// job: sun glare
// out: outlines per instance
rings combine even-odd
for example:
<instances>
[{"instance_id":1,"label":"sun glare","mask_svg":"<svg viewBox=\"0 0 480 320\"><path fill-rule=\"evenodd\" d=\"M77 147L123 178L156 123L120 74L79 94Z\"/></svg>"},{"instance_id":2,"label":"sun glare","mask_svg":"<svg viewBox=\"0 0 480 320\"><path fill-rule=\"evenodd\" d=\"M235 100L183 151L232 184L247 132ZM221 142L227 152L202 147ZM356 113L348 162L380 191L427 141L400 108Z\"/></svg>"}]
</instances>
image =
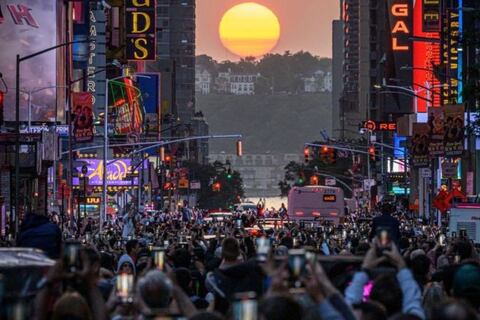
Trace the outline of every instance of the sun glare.
<instances>
[{"instance_id":1,"label":"sun glare","mask_svg":"<svg viewBox=\"0 0 480 320\"><path fill-rule=\"evenodd\" d=\"M223 45L231 52L236 55L241 57L252 56L256 57L261 56L269 52L277 45L280 35L280 24L278 19L272 11L266 7L253 2L248 2L237 5L228 10L222 17L219 27L219 34Z\"/></svg>"}]
</instances>

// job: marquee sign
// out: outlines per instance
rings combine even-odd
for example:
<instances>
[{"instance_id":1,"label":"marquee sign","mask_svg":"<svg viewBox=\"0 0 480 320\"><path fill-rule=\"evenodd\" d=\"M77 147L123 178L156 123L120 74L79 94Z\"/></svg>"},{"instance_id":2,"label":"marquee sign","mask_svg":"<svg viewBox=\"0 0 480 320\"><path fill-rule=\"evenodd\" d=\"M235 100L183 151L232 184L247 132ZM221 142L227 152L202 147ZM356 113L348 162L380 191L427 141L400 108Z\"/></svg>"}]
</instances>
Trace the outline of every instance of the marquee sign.
<instances>
[{"instance_id":1,"label":"marquee sign","mask_svg":"<svg viewBox=\"0 0 480 320\"><path fill-rule=\"evenodd\" d=\"M156 52L156 0L127 0L125 6L126 32L126 58L129 60L138 60L140 61L155 60Z\"/></svg>"},{"instance_id":2,"label":"marquee sign","mask_svg":"<svg viewBox=\"0 0 480 320\"><path fill-rule=\"evenodd\" d=\"M131 173L131 159L126 158L126 159L111 160L107 166L107 184L110 186L125 186L138 185L138 177L133 178L133 182L127 178L128 174ZM87 173L86 175L89 179L89 186L103 186L103 160L95 159L83 159L82 162L86 163L87 169ZM77 186L81 184L78 177L73 179L73 184ZM148 167L148 161L146 158L144 167ZM80 171L82 166L76 168Z\"/></svg>"}]
</instances>

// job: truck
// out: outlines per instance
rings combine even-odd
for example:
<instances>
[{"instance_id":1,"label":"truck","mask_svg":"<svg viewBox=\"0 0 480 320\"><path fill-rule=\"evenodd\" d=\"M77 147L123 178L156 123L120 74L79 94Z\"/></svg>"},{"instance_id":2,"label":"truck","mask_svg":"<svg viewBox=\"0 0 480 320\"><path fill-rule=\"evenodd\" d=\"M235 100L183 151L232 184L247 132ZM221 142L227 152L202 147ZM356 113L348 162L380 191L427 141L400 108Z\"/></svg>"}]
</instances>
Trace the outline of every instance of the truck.
<instances>
[{"instance_id":1,"label":"truck","mask_svg":"<svg viewBox=\"0 0 480 320\"><path fill-rule=\"evenodd\" d=\"M467 235L470 240L477 244L480 244L480 203L462 203L454 206L450 211L449 223L448 228L448 236L451 237L460 235L460 230L465 230Z\"/></svg>"}]
</instances>

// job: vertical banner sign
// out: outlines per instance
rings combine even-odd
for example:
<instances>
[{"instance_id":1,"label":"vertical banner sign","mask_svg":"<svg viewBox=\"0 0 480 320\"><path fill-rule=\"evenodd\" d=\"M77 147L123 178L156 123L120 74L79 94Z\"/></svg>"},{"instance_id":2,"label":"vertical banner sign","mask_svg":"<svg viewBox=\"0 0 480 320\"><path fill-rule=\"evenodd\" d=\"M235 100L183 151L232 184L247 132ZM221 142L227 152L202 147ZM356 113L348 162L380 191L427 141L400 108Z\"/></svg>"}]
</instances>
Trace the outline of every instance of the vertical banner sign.
<instances>
[{"instance_id":1,"label":"vertical banner sign","mask_svg":"<svg viewBox=\"0 0 480 320\"><path fill-rule=\"evenodd\" d=\"M105 31L106 17L103 9L97 10L95 6L97 5L94 2L90 3L89 20L89 55L87 71L89 75L87 79L87 92L91 93L93 97L93 109L95 116L104 111L105 107L105 99L106 73L104 72L95 73L100 68L104 68L106 65L106 38Z\"/></svg>"},{"instance_id":2,"label":"vertical banner sign","mask_svg":"<svg viewBox=\"0 0 480 320\"><path fill-rule=\"evenodd\" d=\"M441 64L441 54L440 35L440 0L423 0L414 2L413 35L420 38L433 39L437 40L437 43L424 41L413 41L413 83L414 89L420 98L417 101L417 112L422 113L426 113L429 107L437 107L441 105L441 81L434 75L434 69Z\"/></svg>"},{"instance_id":3,"label":"vertical banner sign","mask_svg":"<svg viewBox=\"0 0 480 320\"><path fill-rule=\"evenodd\" d=\"M459 54L458 50L459 42L459 15L458 10L452 9L447 10L446 19L443 30L444 32L443 39L445 39L442 46L443 54L443 64L444 64L447 77L445 84L443 88L442 99L444 105L457 104L459 96L458 89L459 86L458 81Z\"/></svg>"},{"instance_id":4,"label":"vertical banner sign","mask_svg":"<svg viewBox=\"0 0 480 320\"><path fill-rule=\"evenodd\" d=\"M412 0L389 0L384 2L388 13L388 18L386 22L386 42L390 43L390 47L387 51L387 60L385 66L385 78L396 78L410 83L412 79L411 71L401 69L407 65L412 67L412 43L411 39L412 33ZM412 113L413 98L400 95L394 95L392 99L388 98L386 105L392 106L392 112L399 113Z\"/></svg>"},{"instance_id":5,"label":"vertical banner sign","mask_svg":"<svg viewBox=\"0 0 480 320\"><path fill-rule=\"evenodd\" d=\"M441 23L440 14L440 0L421 0L422 10L422 32L431 33L436 33L440 32L440 21Z\"/></svg>"},{"instance_id":6,"label":"vertical banner sign","mask_svg":"<svg viewBox=\"0 0 480 320\"><path fill-rule=\"evenodd\" d=\"M429 125L426 123L413 123L413 134L411 142L411 150L413 165L416 167L429 167L429 153L428 155L429 147Z\"/></svg>"},{"instance_id":7,"label":"vertical banner sign","mask_svg":"<svg viewBox=\"0 0 480 320\"><path fill-rule=\"evenodd\" d=\"M444 111L442 106L438 108L430 108L428 111L429 115L428 119L428 123L430 128L430 134L429 153L431 158L444 155Z\"/></svg>"},{"instance_id":8,"label":"vertical banner sign","mask_svg":"<svg viewBox=\"0 0 480 320\"><path fill-rule=\"evenodd\" d=\"M94 136L93 129L93 111L92 94L88 92L73 92L72 95L72 101L73 123L73 133L76 142L85 142L92 141Z\"/></svg>"},{"instance_id":9,"label":"vertical banner sign","mask_svg":"<svg viewBox=\"0 0 480 320\"><path fill-rule=\"evenodd\" d=\"M444 118L445 124L444 133L445 155L451 157L462 156L464 149L464 105L446 105L444 111Z\"/></svg>"},{"instance_id":10,"label":"vertical banner sign","mask_svg":"<svg viewBox=\"0 0 480 320\"><path fill-rule=\"evenodd\" d=\"M156 0L126 0L125 8L126 30L126 58L129 60L138 60L140 61L155 60L156 52Z\"/></svg>"}]
</instances>

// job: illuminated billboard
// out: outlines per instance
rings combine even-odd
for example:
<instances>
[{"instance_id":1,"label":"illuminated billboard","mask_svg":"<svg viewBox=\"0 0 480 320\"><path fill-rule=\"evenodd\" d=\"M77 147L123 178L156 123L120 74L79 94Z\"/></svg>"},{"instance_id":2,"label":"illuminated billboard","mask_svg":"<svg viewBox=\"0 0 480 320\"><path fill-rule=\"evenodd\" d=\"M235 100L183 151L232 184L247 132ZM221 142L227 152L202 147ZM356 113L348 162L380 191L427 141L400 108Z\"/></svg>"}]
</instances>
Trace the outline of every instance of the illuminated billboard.
<instances>
[{"instance_id":1,"label":"illuminated billboard","mask_svg":"<svg viewBox=\"0 0 480 320\"><path fill-rule=\"evenodd\" d=\"M429 107L439 107L441 104L441 82L436 77L434 73L435 66L439 66L441 62L441 54L440 35L440 0L422 0L415 2L413 24L413 32L415 37L422 38L422 41L414 41L413 46L413 83L414 89L419 97L417 100L417 112L422 113L426 113ZM423 39L432 39L438 43L424 41Z\"/></svg>"},{"instance_id":2,"label":"illuminated billboard","mask_svg":"<svg viewBox=\"0 0 480 320\"><path fill-rule=\"evenodd\" d=\"M132 181L127 179L127 175L131 173L131 159L126 158L124 159L120 159L110 160L107 166L107 184L110 186L132 186ZM83 159L80 161L84 162L88 169L86 174L89 179L89 186L103 186L103 160L95 159ZM73 180L73 185L78 186L79 184L79 178L75 177ZM138 185L138 178L134 176L133 181L133 185ZM148 169L148 160L144 160L144 167ZM81 172L82 165L76 168L80 172Z\"/></svg>"},{"instance_id":3,"label":"illuminated billboard","mask_svg":"<svg viewBox=\"0 0 480 320\"><path fill-rule=\"evenodd\" d=\"M56 45L57 41L57 30L56 1L20 0L0 1L0 40L2 44L0 52L0 71L10 90L5 96L4 119L9 122L15 119L15 77L16 55L25 56ZM48 121L55 118L56 84L56 52L54 50L28 60L21 63L20 83L22 90L20 97L20 120L26 121L28 116L29 90L51 87L31 94L32 120L41 121Z\"/></svg>"}]
</instances>

